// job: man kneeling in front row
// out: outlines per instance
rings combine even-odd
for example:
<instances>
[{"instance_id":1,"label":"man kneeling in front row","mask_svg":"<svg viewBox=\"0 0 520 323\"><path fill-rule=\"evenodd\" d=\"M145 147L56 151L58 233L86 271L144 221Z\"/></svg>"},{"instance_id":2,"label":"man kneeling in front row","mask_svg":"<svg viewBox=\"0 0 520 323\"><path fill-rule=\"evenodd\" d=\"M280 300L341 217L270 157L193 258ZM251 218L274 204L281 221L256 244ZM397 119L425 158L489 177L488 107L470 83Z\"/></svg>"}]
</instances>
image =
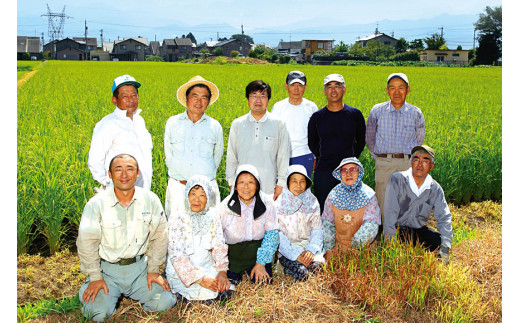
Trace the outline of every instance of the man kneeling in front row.
<instances>
[{"instance_id":1,"label":"man kneeling in front row","mask_svg":"<svg viewBox=\"0 0 520 323\"><path fill-rule=\"evenodd\" d=\"M398 237L402 240L412 240L413 244L419 243L432 252L438 249L438 253L445 263L449 263L449 252L453 235L451 221L451 214L441 187L428 173L434 168L434 150L426 145L413 147L411 154L411 168L402 172L396 172L391 176L386 189L384 204L384 232L385 238L393 238L398 228ZM432 210L437 223L438 233L426 226Z\"/></svg>"},{"instance_id":2,"label":"man kneeling in front row","mask_svg":"<svg viewBox=\"0 0 520 323\"><path fill-rule=\"evenodd\" d=\"M160 200L154 193L135 186L135 182L140 174L136 158L127 154L119 154L111 160L108 173L114 184L113 189L103 191L89 200L84 209L81 219L77 241L78 256L81 262L81 270L89 277L79 290L79 297L83 305L82 310L84 316L99 322L112 315L115 311L116 304L121 294L140 302L147 311L162 311L175 306L176 299L171 292L166 279L159 275L159 267L166 259L168 236L167 223Z\"/></svg>"}]
</instances>

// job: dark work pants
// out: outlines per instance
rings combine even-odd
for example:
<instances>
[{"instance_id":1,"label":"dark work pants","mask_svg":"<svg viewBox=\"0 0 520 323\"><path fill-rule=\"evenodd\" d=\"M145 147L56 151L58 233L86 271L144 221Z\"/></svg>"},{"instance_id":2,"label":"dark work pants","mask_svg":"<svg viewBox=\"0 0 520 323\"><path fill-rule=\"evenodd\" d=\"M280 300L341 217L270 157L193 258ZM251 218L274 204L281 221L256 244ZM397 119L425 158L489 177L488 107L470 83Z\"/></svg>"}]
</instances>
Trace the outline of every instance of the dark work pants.
<instances>
[{"instance_id":1,"label":"dark work pants","mask_svg":"<svg viewBox=\"0 0 520 323\"><path fill-rule=\"evenodd\" d=\"M329 193L336 185L340 183L339 181L335 179L332 175L332 171L326 170L315 169L313 182L314 186L314 192L317 199L320 205L321 214L324 209L324 204L327 197Z\"/></svg>"},{"instance_id":2,"label":"dark work pants","mask_svg":"<svg viewBox=\"0 0 520 323\"><path fill-rule=\"evenodd\" d=\"M398 226L399 234L398 236L400 240L411 240L414 246L418 243L423 244L424 248L432 252L436 250L441 245L441 241L440 234L431 229L426 226L424 226L418 229L412 228L405 226Z\"/></svg>"}]
</instances>

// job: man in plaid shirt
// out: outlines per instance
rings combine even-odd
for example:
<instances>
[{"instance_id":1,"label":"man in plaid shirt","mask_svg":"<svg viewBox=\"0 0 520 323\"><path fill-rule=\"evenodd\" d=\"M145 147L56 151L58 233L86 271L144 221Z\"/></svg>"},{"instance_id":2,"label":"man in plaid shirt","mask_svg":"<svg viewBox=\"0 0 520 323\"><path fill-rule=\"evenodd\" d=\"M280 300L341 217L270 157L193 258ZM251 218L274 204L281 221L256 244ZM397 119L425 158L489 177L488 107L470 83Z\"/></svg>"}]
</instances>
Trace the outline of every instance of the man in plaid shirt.
<instances>
[{"instance_id":1,"label":"man in plaid shirt","mask_svg":"<svg viewBox=\"0 0 520 323\"><path fill-rule=\"evenodd\" d=\"M402 73L393 73L388 77L386 91L390 98L390 101L377 104L372 108L367 119L366 132L366 144L372 156L375 160L375 170L376 194L381 211L385 200L385 191L388 180L393 173L406 170L410 167L410 156L412 148L424 144L425 132L425 122L423 114L419 108L405 101L406 97L410 91L409 81L406 75Z\"/></svg>"}]
</instances>

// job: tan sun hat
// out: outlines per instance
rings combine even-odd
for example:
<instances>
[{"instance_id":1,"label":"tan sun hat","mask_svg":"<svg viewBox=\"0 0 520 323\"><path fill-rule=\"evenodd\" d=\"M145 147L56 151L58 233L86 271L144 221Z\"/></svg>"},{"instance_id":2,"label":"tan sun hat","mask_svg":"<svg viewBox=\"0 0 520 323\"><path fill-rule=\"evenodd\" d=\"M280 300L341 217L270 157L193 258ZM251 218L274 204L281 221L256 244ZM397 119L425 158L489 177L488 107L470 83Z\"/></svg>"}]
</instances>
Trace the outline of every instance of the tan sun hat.
<instances>
[{"instance_id":1,"label":"tan sun hat","mask_svg":"<svg viewBox=\"0 0 520 323\"><path fill-rule=\"evenodd\" d=\"M219 95L219 91L217 86L213 83L204 79L198 75L193 77L186 83L179 87L176 94L178 100L180 104L186 107L186 90L190 87L197 84L203 84L209 87L211 94L211 98L208 106L214 103L218 99Z\"/></svg>"}]
</instances>

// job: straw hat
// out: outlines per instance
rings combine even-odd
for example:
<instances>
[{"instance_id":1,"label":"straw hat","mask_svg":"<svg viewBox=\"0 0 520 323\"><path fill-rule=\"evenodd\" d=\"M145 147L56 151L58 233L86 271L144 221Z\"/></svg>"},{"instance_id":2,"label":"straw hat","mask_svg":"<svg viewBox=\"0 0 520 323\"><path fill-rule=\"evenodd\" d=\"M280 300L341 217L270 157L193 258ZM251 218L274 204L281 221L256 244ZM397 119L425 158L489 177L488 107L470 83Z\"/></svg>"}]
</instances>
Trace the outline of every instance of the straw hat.
<instances>
[{"instance_id":1,"label":"straw hat","mask_svg":"<svg viewBox=\"0 0 520 323\"><path fill-rule=\"evenodd\" d=\"M219 91L217 86L213 83L204 79L198 75L193 77L186 83L179 87L176 94L178 100L180 104L186 107L186 90L190 87L197 84L203 84L209 87L211 94L211 98L208 106L214 103L218 99L219 95Z\"/></svg>"}]
</instances>

